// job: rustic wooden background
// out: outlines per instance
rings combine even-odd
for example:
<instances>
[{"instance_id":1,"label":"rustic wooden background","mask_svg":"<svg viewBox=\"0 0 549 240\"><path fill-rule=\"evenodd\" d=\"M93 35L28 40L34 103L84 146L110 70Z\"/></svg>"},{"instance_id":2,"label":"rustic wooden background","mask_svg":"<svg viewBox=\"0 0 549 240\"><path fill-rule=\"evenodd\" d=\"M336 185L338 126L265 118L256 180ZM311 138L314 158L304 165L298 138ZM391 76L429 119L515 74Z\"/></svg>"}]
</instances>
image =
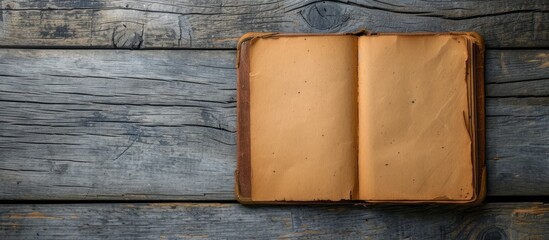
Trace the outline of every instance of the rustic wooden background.
<instances>
[{"instance_id":1,"label":"rustic wooden background","mask_svg":"<svg viewBox=\"0 0 549 240\"><path fill-rule=\"evenodd\" d=\"M544 203L549 195L549 1L424 1L418 0L380 1L308 1L286 0L272 1L138 0L0 0L0 239L104 239L269 238L361 238L468 239L549 239L549 204ZM485 37L487 47L486 74L488 197L485 204L475 207L435 206L241 206L234 200L235 138L236 110L235 44L241 34L251 31L305 32L352 32L360 29L381 32L447 31L476 31Z\"/></svg>"}]
</instances>

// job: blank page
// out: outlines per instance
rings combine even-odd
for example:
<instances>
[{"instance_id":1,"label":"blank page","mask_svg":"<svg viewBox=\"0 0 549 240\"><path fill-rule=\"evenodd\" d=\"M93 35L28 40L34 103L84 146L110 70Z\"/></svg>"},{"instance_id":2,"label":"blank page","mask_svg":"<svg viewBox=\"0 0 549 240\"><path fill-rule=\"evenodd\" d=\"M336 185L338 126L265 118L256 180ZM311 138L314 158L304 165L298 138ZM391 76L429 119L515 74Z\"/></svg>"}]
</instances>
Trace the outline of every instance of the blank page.
<instances>
[{"instance_id":1,"label":"blank page","mask_svg":"<svg viewBox=\"0 0 549 240\"><path fill-rule=\"evenodd\" d=\"M430 36L393 35L359 37L359 171L360 199L375 201L390 200L394 201L401 200L470 200L473 196L473 171L471 139L467 126L469 116L467 67L468 51L468 43L465 37L453 35Z\"/></svg>"},{"instance_id":2,"label":"blank page","mask_svg":"<svg viewBox=\"0 0 549 240\"><path fill-rule=\"evenodd\" d=\"M252 201L302 201L350 199L357 190L357 36L286 36L254 40L250 46L250 113Z\"/></svg>"}]
</instances>

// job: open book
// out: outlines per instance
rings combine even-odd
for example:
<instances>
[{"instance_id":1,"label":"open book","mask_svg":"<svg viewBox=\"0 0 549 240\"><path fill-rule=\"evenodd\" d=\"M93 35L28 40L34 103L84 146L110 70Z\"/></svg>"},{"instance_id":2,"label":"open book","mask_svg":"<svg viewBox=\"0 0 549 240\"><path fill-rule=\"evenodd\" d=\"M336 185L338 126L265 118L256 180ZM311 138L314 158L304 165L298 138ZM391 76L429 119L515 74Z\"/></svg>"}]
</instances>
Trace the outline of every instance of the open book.
<instances>
[{"instance_id":1,"label":"open book","mask_svg":"<svg viewBox=\"0 0 549 240\"><path fill-rule=\"evenodd\" d=\"M482 201L485 191L484 138L483 41L476 33L367 34L369 33L319 35L260 33L249 33L242 37L238 46L238 126L237 139L238 165L236 173L236 196L241 203L286 203L324 201L350 201L414 203L428 202L451 203L472 203Z\"/></svg>"}]
</instances>

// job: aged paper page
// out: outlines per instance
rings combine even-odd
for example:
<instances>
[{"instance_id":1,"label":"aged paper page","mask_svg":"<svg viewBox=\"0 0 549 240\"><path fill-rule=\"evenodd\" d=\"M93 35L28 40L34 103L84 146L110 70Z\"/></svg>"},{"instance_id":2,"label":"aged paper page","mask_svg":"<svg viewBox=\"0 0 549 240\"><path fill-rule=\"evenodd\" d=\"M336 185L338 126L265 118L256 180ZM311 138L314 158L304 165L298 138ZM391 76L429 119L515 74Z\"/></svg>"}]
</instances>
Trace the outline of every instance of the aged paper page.
<instances>
[{"instance_id":1,"label":"aged paper page","mask_svg":"<svg viewBox=\"0 0 549 240\"><path fill-rule=\"evenodd\" d=\"M357 36L292 36L286 37L258 39L254 40L250 48L250 96L252 197L252 201L273 201L277 200L298 201L333 200L350 199L351 194L356 194L357 164Z\"/></svg>"},{"instance_id":2,"label":"aged paper page","mask_svg":"<svg viewBox=\"0 0 549 240\"><path fill-rule=\"evenodd\" d=\"M467 70L468 46L466 39L461 36L451 35L431 36L382 35L359 37L359 171L360 199L376 201L389 200L440 200L470 200L473 196L473 172L471 138L467 127L469 123Z\"/></svg>"}]
</instances>

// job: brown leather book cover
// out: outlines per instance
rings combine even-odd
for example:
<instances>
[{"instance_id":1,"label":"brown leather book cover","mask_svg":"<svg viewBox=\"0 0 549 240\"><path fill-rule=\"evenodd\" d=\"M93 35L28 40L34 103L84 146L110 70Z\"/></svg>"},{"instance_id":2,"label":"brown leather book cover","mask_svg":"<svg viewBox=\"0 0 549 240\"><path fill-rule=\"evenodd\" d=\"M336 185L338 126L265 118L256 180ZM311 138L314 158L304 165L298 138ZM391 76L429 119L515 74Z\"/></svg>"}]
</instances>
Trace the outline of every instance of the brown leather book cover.
<instances>
[{"instance_id":1,"label":"brown leather book cover","mask_svg":"<svg viewBox=\"0 0 549 240\"><path fill-rule=\"evenodd\" d=\"M249 204L341 203L437 203L472 204L482 202L486 191L484 104L484 46L482 38L476 33L453 33L373 34L364 31L350 34L307 34L247 33L239 40L237 55L237 168L235 172L235 194L239 202Z\"/></svg>"}]
</instances>

